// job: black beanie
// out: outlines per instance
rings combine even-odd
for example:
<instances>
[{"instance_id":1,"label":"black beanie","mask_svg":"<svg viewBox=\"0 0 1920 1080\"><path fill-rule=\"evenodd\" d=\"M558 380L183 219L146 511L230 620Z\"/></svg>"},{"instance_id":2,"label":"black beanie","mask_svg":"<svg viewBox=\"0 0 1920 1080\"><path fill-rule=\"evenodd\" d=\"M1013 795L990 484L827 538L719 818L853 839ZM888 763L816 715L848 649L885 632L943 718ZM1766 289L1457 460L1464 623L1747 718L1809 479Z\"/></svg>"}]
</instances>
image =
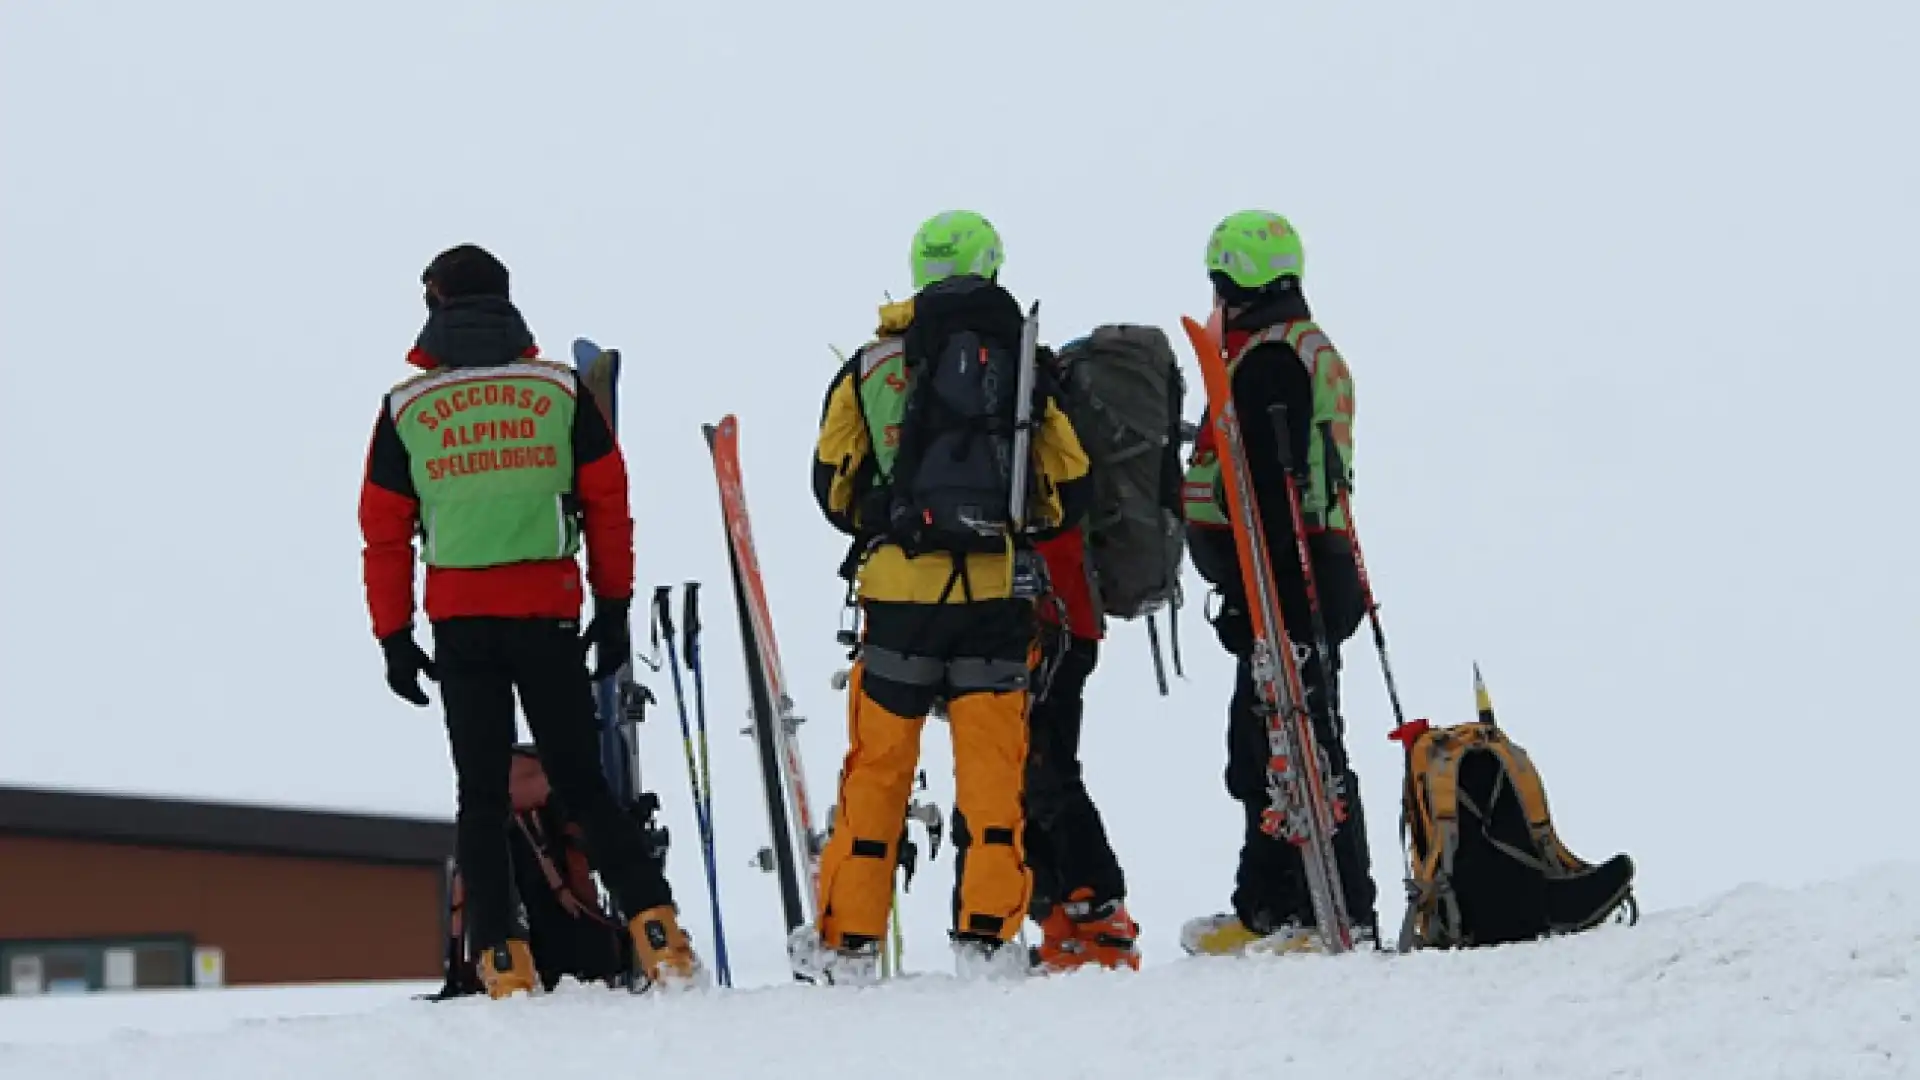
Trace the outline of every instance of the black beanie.
<instances>
[{"instance_id":1,"label":"black beanie","mask_svg":"<svg viewBox=\"0 0 1920 1080\"><path fill-rule=\"evenodd\" d=\"M435 257L422 274L422 284L435 287L442 297L449 299L476 296L509 297L509 273L506 267L493 255L477 245L463 244L447 250Z\"/></svg>"}]
</instances>

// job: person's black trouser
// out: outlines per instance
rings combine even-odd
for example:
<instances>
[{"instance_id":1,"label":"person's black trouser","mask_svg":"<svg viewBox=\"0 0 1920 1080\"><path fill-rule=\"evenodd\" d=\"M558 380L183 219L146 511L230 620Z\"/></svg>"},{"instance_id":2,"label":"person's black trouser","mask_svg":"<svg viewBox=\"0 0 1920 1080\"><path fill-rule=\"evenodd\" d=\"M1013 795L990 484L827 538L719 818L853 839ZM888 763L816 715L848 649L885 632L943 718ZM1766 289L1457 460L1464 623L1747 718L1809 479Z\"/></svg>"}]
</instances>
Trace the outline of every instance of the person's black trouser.
<instances>
[{"instance_id":1,"label":"person's black trouser","mask_svg":"<svg viewBox=\"0 0 1920 1080\"><path fill-rule=\"evenodd\" d=\"M1026 851L1035 882L1033 908L1038 913L1085 887L1095 905L1125 898L1125 878L1084 781L1079 749L1084 709L1084 687L1098 660L1098 642L1065 635L1057 627L1043 630L1047 659L1054 663L1050 681L1031 709L1027 789Z\"/></svg>"},{"instance_id":2,"label":"person's black trouser","mask_svg":"<svg viewBox=\"0 0 1920 1080\"><path fill-rule=\"evenodd\" d=\"M577 621L547 619L455 618L434 623L435 657L458 783L457 856L466 884L468 933L476 954L508 939L512 924L508 835L511 810L509 780L512 749L516 740L515 705L516 690L559 810L582 828L588 856L626 918L673 901L662 867L650 856L640 824L614 800L603 774L597 719Z\"/></svg>"}]
</instances>

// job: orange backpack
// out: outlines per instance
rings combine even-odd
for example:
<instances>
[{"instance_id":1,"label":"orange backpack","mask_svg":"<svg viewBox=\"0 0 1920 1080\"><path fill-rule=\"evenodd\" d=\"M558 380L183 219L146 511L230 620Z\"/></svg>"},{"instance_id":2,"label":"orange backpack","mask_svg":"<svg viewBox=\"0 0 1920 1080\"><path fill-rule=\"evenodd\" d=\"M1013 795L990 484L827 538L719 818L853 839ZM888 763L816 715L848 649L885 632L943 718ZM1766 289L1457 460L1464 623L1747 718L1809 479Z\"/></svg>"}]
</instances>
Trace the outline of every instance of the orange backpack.
<instances>
[{"instance_id":1,"label":"orange backpack","mask_svg":"<svg viewBox=\"0 0 1920 1080\"><path fill-rule=\"evenodd\" d=\"M1408 857L1408 910L1399 938L1399 950L1482 946L1587 930L1624 910L1628 922L1637 922L1638 908L1632 894L1634 865L1624 853L1596 866L1580 859L1563 843L1554 827L1542 780L1529 755L1498 726L1484 688L1476 675L1480 720L1448 727L1435 727L1424 720L1411 722L1392 735L1407 748L1401 830Z\"/></svg>"}]
</instances>

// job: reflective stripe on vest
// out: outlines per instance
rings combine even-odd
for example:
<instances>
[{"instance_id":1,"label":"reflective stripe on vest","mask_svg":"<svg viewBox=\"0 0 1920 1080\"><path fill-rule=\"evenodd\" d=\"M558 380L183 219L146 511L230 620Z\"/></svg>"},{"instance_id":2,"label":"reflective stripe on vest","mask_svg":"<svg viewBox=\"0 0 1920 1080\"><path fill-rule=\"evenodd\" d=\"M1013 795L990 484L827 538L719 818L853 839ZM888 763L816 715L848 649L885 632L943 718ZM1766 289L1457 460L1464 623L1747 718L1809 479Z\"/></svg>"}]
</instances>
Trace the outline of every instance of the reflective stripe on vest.
<instances>
[{"instance_id":1,"label":"reflective stripe on vest","mask_svg":"<svg viewBox=\"0 0 1920 1080\"><path fill-rule=\"evenodd\" d=\"M542 361L523 361L495 367L456 369L431 373L397 387L390 396L392 415L408 454L424 532L423 561L433 567L475 568L573 557L580 545L579 525L565 500L573 491L574 468L572 432L578 392L571 370Z\"/></svg>"}]
</instances>

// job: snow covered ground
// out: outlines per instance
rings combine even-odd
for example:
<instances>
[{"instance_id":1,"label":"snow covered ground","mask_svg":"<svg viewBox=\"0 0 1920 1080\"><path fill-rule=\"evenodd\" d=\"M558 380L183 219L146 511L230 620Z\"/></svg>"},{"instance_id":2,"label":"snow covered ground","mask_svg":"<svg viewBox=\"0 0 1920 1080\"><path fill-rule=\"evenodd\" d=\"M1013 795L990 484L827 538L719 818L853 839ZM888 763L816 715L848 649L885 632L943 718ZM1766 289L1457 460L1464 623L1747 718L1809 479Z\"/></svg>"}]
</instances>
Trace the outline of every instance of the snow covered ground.
<instances>
[{"instance_id":1,"label":"snow covered ground","mask_svg":"<svg viewBox=\"0 0 1920 1080\"><path fill-rule=\"evenodd\" d=\"M1798 891L1746 886L1699 907L1649 914L1638 928L1608 927L1581 938L1471 953L1242 960L1163 960L1138 974L1092 973L1011 986L963 984L936 975L863 991L782 986L655 1000L571 987L545 999L430 1005L409 1000L417 985L169 993L0 1002L0 1078L312 1078L364 1080L566 1075L810 1079L877 1071L940 1078L1148 1078L1339 1077L1343 1080L1638 1077L1828 1080L1920 1076L1920 863L1897 863Z\"/></svg>"}]
</instances>

